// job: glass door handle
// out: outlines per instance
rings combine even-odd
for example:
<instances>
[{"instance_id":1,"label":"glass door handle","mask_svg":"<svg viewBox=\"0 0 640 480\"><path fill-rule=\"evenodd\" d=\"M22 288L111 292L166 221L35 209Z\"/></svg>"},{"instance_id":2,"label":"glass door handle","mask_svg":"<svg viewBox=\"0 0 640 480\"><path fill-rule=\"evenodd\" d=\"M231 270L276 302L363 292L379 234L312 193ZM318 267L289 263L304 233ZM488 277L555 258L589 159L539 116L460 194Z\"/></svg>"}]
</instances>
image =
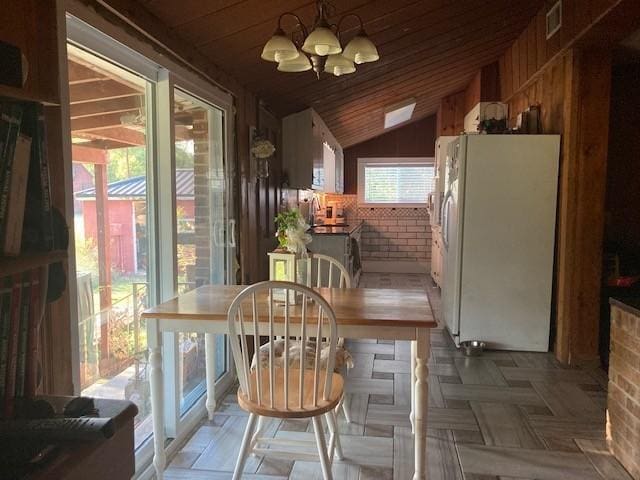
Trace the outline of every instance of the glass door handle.
<instances>
[{"instance_id":1,"label":"glass door handle","mask_svg":"<svg viewBox=\"0 0 640 480\"><path fill-rule=\"evenodd\" d=\"M214 246L219 247L225 246L224 235L223 225L218 221L214 221L213 228L213 236Z\"/></svg>"},{"instance_id":2,"label":"glass door handle","mask_svg":"<svg viewBox=\"0 0 640 480\"><path fill-rule=\"evenodd\" d=\"M236 223L235 219L229 219L228 224L229 222L229 229L230 233L229 238L230 238L229 242L229 246L232 247L236 247L235 228Z\"/></svg>"}]
</instances>

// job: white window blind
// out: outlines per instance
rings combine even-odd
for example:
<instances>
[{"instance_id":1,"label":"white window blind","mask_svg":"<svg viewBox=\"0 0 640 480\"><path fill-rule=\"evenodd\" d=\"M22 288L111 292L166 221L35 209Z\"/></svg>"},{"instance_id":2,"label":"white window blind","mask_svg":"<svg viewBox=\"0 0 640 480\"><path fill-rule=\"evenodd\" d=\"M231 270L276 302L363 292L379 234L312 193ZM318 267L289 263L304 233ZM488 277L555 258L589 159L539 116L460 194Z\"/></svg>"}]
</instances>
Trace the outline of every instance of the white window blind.
<instances>
[{"instance_id":1,"label":"white window blind","mask_svg":"<svg viewBox=\"0 0 640 480\"><path fill-rule=\"evenodd\" d=\"M361 158L359 171L360 177L360 201L364 203L383 204L426 204L428 195L434 188L434 168L432 163L409 162L405 163L383 163L378 160L369 162Z\"/></svg>"}]
</instances>

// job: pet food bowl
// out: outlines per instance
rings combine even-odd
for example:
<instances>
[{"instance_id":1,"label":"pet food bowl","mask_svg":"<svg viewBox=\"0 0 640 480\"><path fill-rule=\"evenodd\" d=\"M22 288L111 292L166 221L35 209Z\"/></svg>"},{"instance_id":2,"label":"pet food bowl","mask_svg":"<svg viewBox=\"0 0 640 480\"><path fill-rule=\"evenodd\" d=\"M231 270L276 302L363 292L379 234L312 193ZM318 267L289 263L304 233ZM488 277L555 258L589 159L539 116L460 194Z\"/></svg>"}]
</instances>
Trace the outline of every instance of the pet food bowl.
<instances>
[{"instance_id":1,"label":"pet food bowl","mask_svg":"<svg viewBox=\"0 0 640 480\"><path fill-rule=\"evenodd\" d=\"M465 341L460 343L460 347L462 350L464 355L468 357L480 356L483 352L486 345L485 342L479 341L473 340L475 341Z\"/></svg>"}]
</instances>

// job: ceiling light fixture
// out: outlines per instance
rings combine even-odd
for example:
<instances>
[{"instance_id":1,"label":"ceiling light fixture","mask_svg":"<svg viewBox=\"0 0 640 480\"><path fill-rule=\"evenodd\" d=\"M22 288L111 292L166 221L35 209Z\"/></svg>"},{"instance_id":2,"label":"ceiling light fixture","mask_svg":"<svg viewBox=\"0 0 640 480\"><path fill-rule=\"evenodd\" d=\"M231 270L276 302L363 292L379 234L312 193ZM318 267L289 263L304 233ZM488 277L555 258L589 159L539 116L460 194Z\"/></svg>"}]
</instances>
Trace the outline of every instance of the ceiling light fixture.
<instances>
[{"instance_id":1,"label":"ceiling light fixture","mask_svg":"<svg viewBox=\"0 0 640 480\"><path fill-rule=\"evenodd\" d=\"M342 17L337 24L330 24L328 18L335 9L327 0L316 0L317 15L310 33L300 18L292 12L285 12L279 17L277 29L264 47L260 58L264 60L278 63L277 70L285 72L300 72L313 69L319 79L323 71L338 76L354 73L356 69L355 64L360 64L377 61L379 57L377 49L365 32L363 22L359 15L350 13ZM350 17L355 17L359 23L359 30L343 49L340 42L340 27L343 21ZM289 38L282 27L282 21L285 16L293 16L297 22Z\"/></svg>"}]
</instances>

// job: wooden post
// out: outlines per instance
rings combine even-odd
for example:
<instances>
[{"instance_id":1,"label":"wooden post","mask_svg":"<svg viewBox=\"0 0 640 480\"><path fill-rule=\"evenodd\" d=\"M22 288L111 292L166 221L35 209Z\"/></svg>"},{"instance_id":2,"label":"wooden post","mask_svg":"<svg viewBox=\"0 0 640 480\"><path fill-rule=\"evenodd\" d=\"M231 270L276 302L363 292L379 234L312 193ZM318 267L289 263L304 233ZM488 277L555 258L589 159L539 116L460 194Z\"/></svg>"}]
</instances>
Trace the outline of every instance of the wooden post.
<instances>
[{"instance_id":1,"label":"wooden post","mask_svg":"<svg viewBox=\"0 0 640 480\"><path fill-rule=\"evenodd\" d=\"M100 356L101 370L104 361L109 359L109 318L112 300L111 279L111 256L110 245L111 245L109 220L108 201L107 168L105 162L101 164L95 164L96 213L97 227L97 236L99 283L100 309L102 315L106 315L106 321L103 317L100 328ZM103 152L106 160L107 152Z\"/></svg>"},{"instance_id":2,"label":"wooden post","mask_svg":"<svg viewBox=\"0 0 640 480\"><path fill-rule=\"evenodd\" d=\"M602 254L608 139L611 74L611 52L591 50L587 51L572 51L566 58L563 157L560 178L559 224L557 254L557 319L556 356L562 362L568 364L598 363L598 351Z\"/></svg>"}]
</instances>

